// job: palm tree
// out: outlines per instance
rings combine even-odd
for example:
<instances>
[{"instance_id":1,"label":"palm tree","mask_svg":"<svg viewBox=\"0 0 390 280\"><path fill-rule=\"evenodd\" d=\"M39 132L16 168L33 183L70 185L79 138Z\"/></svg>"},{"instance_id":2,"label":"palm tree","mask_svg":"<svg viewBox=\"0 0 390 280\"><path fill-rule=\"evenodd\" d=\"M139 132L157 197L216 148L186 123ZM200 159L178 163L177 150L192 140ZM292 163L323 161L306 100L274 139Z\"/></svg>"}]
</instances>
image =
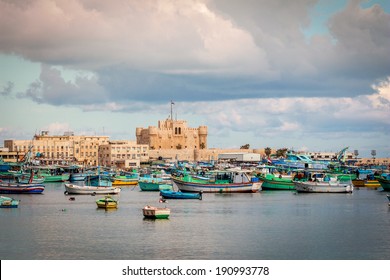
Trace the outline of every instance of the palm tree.
<instances>
[{"instance_id":1,"label":"palm tree","mask_svg":"<svg viewBox=\"0 0 390 280\"><path fill-rule=\"evenodd\" d=\"M270 147L266 147L264 150L266 156L269 157L272 152L272 149Z\"/></svg>"}]
</instances>

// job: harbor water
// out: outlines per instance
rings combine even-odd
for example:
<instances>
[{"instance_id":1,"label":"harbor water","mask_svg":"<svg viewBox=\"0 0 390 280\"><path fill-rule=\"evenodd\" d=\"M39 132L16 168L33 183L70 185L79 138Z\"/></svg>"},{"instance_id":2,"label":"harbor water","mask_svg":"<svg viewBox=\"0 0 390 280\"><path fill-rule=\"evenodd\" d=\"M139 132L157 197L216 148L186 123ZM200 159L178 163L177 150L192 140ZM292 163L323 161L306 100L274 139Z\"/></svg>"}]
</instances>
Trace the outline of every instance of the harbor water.
<instances>
[{"instance_id":1,"label":"harbor water","mask_svg":"<svg viewBox=\"0 0 390 280\"><path fill-rule=\"evenodd\" d=\"M297 194L293 191L265 191L247 194L203 194L203 200L168 200L168 203L159 203L159 192L141 192L138 187L123 187L121 193L117 196L119 203L118 209L106 211L97 208L95 202L100 196L82 195L72 195L76 200L70 200L70 195L64 195L64 183L47 183L43 194L27 195L4 195L21 200L18 209L0 209L1 230L0 235L0 259L5 260L170 260L375 260L390 260L390 209L385 191L363 188L357 189L351 194ZM144 220L141 209L146 205L171 208L171 214L168 220Z\"/></svg>"}]
</instances>

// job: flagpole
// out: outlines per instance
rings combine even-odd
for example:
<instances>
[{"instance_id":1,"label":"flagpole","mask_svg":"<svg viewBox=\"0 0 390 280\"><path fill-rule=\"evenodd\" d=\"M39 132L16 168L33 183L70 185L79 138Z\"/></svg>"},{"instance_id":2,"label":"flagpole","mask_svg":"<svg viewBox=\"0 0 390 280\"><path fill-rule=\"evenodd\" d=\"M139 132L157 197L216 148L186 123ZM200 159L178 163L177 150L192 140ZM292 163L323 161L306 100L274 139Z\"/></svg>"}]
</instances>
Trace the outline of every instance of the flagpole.
<instances>
[{"instance_id":1,"label":"flagpole","mask_svg":"<svg viewBox=\"0 0 390 280\"><path fill-rule=\"evenodd\" d=\"M174 103L171 99L171 120L173 123L173 105Z\"/></svg>"}]
</instances>

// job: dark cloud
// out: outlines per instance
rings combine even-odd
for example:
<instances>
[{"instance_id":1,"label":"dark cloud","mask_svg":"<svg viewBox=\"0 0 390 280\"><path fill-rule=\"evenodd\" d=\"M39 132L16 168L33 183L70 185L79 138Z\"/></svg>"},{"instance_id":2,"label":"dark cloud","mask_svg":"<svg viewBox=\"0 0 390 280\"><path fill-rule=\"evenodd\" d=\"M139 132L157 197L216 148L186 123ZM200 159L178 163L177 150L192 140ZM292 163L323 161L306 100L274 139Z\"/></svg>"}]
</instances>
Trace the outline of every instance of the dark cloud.
<instances>
[{"instance_id":1,"label":"dark cloud","mask_svg":"<svg viewBox=\"0 0 390 280\"><path fill-rule=\"evenodd\" d=\"M105 90L98 85L96 77L85 77L77 76L74 81L65 81L61 74L61 71L55 68L46 65L42 65L39 79L31 84L25 92L18 93L18 98L29 98L38 103L45 103L53 105L75 105L79 106L97 103L102 103L107 101Z\"/></svg>"},{"instance_id":2,"label":"dark cloud","mask_svg":"<svg viewBox=\"0 0 390 280\"><path fill-rule=\"evenodd\" d=\"M328 25L330 34L326 36L314 36L308 41L301 29L310 25L310 11L318 1L312 0L285 1L251 0L244 1L220 0L191 2L179 1L161 1L158 6L154 1L126 1L107 4L100 1L72 1L69 5L57 0L40 6L41 0L27 2L0 1L0 51L20 55L27 59L43 63L40 77L19 97L28 97L39 103L86 106L91 109L104 108L107 103L128 104L135 102L164 103L168 100L185 101L209 101L283 97L348 97L371 93L371 86L390 75L390 36L390 16L378 5L362 9L359 1L350 1L347 6L329 19ZM76 77L74 81L65 81L60 71L50 65L60 65L74 69L88 70L96 75L92 77ZM125 110L124 107L110 106L116 110Z\"/></svg>"},{"instance_id":3,"label":"dark cloud","mask_svg":"<svg viewBox=\"0 0 390 280\"><path fill-rule=\"evenodd\" d=\"M3 96L7 96L11 95L12 92L14 87L14 83L13 83L9 81L8 81L6 85L1 88L0 89L0 95Z\"/></svg>"}]
</instances>

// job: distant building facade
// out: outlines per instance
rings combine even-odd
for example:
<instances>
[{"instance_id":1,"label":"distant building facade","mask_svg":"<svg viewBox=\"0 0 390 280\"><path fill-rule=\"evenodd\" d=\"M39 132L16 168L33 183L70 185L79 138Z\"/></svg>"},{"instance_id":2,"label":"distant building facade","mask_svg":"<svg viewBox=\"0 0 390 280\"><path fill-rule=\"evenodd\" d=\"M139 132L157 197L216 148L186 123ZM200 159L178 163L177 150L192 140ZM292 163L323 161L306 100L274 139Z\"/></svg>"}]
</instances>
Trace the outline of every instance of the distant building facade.
<instances>
[{"instance_id":1,"label":"distant building facade","mask_svg":"<svg viewBox=\"0 0 390 280\"><path fill-rule=\"evenodd\" d=\"M147 128L136 128L136 134L137 144L148 145L150 150L164 150L171 149L176 150L187 149L191 150L198 149L207 149L207 142L208 130L207 126L200 126L197 128L191 128L187 126L187 122L183 120L166 119L158 122L158 127L150 126Z\"/></svg>"},{"instance_id":2,"label":"distant building facade","mask_svg":"<svg viewBox=\"0 0 390 280\"><path fill-rule=\"evenodd\" d=\"M98 154L99 160L98 162L100 166L114 167L122 169L130 169L133 167L140 167L141 163L149 161L149 146L147 145L137 144L136 141L131 141L124 140L120 141L108 141L108 143L100 145Z\"/></svg>"},{"instance_id":3,"label":"distant building facade","mask_svg":"<svg viewBox=\"0 0 390 280\"><path fill-rule=\"evenodd\" d=\"M38 135L34 135L33 140L4 140L4 147L8 148L10 152L16 152L18 155L18 160L20 160L30 151L33 158L43 164L69 164L98 165L98 156L99 146L108 143L110 137L106 136L75 136L72 132L68 132L61 136L50 136L47 130Z\"/></svg>"}]
</instances>

